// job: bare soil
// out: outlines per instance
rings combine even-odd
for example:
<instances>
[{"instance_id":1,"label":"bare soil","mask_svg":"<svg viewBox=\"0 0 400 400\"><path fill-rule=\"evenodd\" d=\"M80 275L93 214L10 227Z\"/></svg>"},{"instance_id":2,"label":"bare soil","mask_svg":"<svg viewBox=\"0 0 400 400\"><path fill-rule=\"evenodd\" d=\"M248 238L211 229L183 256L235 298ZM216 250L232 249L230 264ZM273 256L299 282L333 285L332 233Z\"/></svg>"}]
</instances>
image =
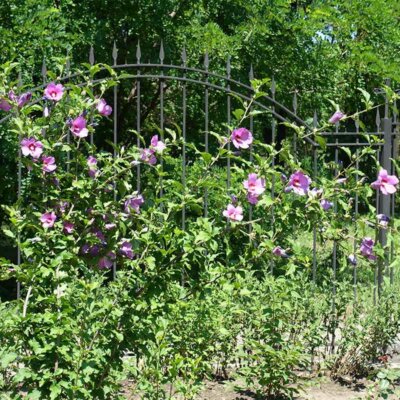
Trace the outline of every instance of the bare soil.
<instances>
[{"instance_id":1,"label":"bare soil","mask_svg":"<svg viewBox=\"0 0 400 400\"><path fill-rule=\"evenodd\" d=\"M341 385L326 378L317 382L318 381L312 381L307 383L308 388L304 388L304 392L295 400L357 400L365 398L366 391L362 385L354 386ZM255 394L250 391L242 391L237 388L239 382L235 381L214 381L210 382L207 382L203 390L195 400L255 400ZM126 398L130 400L138 400L141 398L137 396L130 396L128 387L126 387Z\"/></svg>"},{"instance_id":2,"label":"bare soil","mask_svg":"<svg viewBox=\"0 0 400 400\"><path fill-rule=\"evenodd\" d=\"M361 387L348 387L329 380L326 380L314 386L304 389L304 394L298 397L297 400L349 400L362 399L365 394L365 390ZM242 392L234 388L238 382L209 382L199 396L197 400L254 400L255 398L254 394L248 391Z\"/></svg>"}]
</instances>

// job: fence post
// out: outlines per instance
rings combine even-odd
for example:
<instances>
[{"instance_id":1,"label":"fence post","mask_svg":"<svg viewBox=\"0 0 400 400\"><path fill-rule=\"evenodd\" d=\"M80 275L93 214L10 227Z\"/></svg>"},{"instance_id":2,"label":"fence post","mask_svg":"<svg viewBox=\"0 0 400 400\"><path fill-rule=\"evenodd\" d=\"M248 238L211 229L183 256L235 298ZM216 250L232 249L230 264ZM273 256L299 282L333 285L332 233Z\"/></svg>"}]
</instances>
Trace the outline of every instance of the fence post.
<instances>
[{"instance_id":1,"label":"fence post","mask_svg":"<svg viewBox=\"0 0 400 400\"><path fill-rule=\"evenodd\" d=\"M391 169L392 145L392 119L389 115L389 107L388 100L386 100L385 109L385 116L383 120L384 136L384 143L381 155L381 166L390 173ZM387 248L387 230L379 226L379 232L378 237L380 245L384 248L384 258L379 260L378 271L378 298L381 295L384 272L388 267L388 262L389 252ZM390 217L391 211L391 196L380 194L379 209L379 213Z\"/></svg>"}]
</instances>

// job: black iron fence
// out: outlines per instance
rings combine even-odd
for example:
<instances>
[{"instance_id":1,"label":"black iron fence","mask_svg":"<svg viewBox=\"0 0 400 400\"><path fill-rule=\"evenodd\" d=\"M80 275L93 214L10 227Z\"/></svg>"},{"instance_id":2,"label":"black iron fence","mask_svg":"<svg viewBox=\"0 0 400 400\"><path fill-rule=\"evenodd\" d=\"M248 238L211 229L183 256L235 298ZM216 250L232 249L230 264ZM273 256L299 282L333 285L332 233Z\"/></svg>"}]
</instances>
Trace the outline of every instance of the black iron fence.
<instances>
[{"instance_id":1,"label":"black iron fence","mask_svg":"<svg viewBox=\"0 0 400 400\"><path fill-rule=\"evenodd\" d=\"M214 73L209 68L210 64L209 55L205 54L202 68L188 66L186 51L182 50L180 66L166 63L164 49L161 42L158 62L142 62L140 45L137 46L135 63L118 64L118 52L115 44L112 52L113 70L126 72L125 79L133 83L129 97L135 101L123 105L118 86L113 87L112 100L113 107L112 140L115 145L121 141L121 116L119 111L122 106L129 108L135 130L140 134L150 112L154 119L158 120L158 126L163 137L170 108L166 108L167 102L175 102L174 121L180 125L184 144L181 155L182 163L182 185L186 185L187 150L185 144L192 138L188 136L188 125L191 121L187 111L193 99L188 91L196 86L197 104L201 104L201 124L197 113L198 139L208 153L210 146L210 132L214 120L223 121L230 125L236 97L251 102L254 90L250 82L254 79L253 69L249 65L249 81L245 83L232 79L231 62L227 60L225 75ZM359 121L355 120L354 127L350 130L349 125L337 123L332 130L318 133L326 139L327 150L331 151L336 175L340 167L340 155L342 147L354 148L357 155L363 146L372 146L382 167L394 173L392 159L397 157L398 116L396 110L392 114L387 99L384 105L376 110L375 127L361 130ZM271 144L277 144L277 130L280 123L294 123L299 126L303 126L308 135L301 144L293 131L293 154L298 158L302 157L305 148L310 155L314 180L318 178L320 155L325 152L311 134L318 126L318 118L316 112L311 125L299 116L298 92L294 90L292 106L288 106L277 100L278 95L275 80L271 79L269 92L258 98L252 103L253 107L266 112L269 117L257 125L251 115L248 124L251 131L263 130L267 129L271 134ZM389 267L395 257L393 242L388 246L387 230L379 228L376 237L385 249L385 257L377 262L374 281L374 296L377 297L381 291L384 275L388 274L392 283L394 278L393 269ZM377 193L376 198L376 209L390 218L395 216L395 196L383 196ZM312 244L312 279L316 280L318 265L317 261L318 241L317 227L314 226ZM338 269L337 244L334 240L332 247L333 300L336 293L336 274ZM60 81L75 81L79 83L80 74L72 74L68 62L65 75ZM168 99L167 89L171 83L176 83L180 96ZM42 70L43 84L31 91L42 90L47 84L47 68L44 60ZM228 157L226 168L226 183L228 190L231 183L231 161ZM358 195L354 199L354 220L356 221L360 213ZM141 190L141 166L136 165L137 191ZM22 169L19 159L18 176L18 195L21 196ZM357 296L357 266L353 265L354 296ZM92 47L89 53L89 64L94 65L95 55ZM208 215L208 200L205 192L204 199L204 216ZM366 138L373 135L382 139L371 144ZM186 227L186 214L184 209L182 215L182 229ZM0 124L5 125L11 116L7 116L0 120ZM272 181L271 197L275 198L275 185ZM17 263L21 264L21 254L18 248ZM360 162L357 156L356 166L357 170ZM337 213L337 204L334 204L334 212ZM139 137L136 144L141 147ZM90 140L92 144L94 139L92 134ZM273 158L272 165L278 162ZM18 298L21 291L18 286ZM145 83L151 82L150 86Z\"/></svg>"}]
</instances>

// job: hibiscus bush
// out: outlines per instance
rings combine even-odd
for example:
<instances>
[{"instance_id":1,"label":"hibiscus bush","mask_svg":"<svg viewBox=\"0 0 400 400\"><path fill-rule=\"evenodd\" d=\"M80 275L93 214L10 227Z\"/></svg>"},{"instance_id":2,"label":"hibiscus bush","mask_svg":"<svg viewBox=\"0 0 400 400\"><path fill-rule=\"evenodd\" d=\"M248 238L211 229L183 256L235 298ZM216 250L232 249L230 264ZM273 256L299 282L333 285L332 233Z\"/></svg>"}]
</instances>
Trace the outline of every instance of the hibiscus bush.
<instances>
[{"instance_id":1,"label":"hibiscus bush","mask_svg":"<svg viewBox=\"0 0 400 400\"><path fill-rule=\"evenodd\" d=\"M1 260L1 279L15 278L21 284L21 299L0 305L4 323L0 329L2 390L12 398L49 399L101 399L122 398L121 382L128 377L133 378L133 388L144 398L157 400L180 395L187 399L194 397L203 379L216 371L227 377L234 365L248 386L261 395L293 395L296 369L305 367L311 354L324 342L321 326L329 331L331 324L329 272L319 270L320 288L310 281L312 259L305 243L311 236L314 225L318 227L318 240L323 246L337 240L344 264L357 263L368 274L374 261L384 253L371 237L370 220L395 234L397 227L383 215L376 218L373 206L360 220L356 231L349 230L353 218L352 199L356 193L367 204L378 190L389 196L397 190L398 179L382 169L374 182L356 180L363 172L355 168L357 158L367 158L377 165L370 147L363 148L357 155L345 150L350 160L335 176L312 180L310 171L292 154L290 141L284 141L280 150L259 140L246 127L248 117L258 113L250 103L242 103L243 109L236 111L229 138L223 135L227 127L212 133L215 151L211 153L189 141L185 144L179 130L131 132L140 139L141 146L124 146L111 141L100 149L89 140L102 120L113 117L113 111L104 98L105 94L127 76L117 74L107 66L93 66L84 74L86 84L58 83L55 75L41 94L16 93L16 88L4 86L0 104L3 111L10 114L9 133L19 137L23 177L20 198L14 206L5 208L10 220L3 230L21 249L21 263L16 265L5 259ZM184 145L194 161L183 168L180 157ZM111 75L92 83L93 76L101 69ZM255 98L263 95L262 82L254 82ZM359 248L355 254L349 240L358 240ZM229 160L230 186L225 185ZM334 113L334 123L346 116Z\"/></svg>"}]
</instances>

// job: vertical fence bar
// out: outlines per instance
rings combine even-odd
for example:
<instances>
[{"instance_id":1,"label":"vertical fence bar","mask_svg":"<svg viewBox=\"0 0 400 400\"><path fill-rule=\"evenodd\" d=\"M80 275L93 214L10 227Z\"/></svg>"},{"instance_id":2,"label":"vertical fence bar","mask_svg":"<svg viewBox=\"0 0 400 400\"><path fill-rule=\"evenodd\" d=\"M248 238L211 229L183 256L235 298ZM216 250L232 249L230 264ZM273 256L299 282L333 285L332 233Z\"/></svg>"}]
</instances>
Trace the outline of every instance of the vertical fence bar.
<instances>
[{"instance_id":1,"label":"vertical fence bar","mask_svg":"<svg viewBox=\"0 0 400 400\"><path fill-rule=\"evenodd\" d=\"M208 153L209 151L209 89L208 85L209 81L208 71L209 65L209 59L208 52L206 52L204 58L204 67L206 72L205 77L206 86L205 84L204 105L205 119L204 123L205 135L205 152ZM204 190L204 217L208 217L208 191L206 187Z\"/></svg>"},{"instance_id":2,"label":"vertical fence bar","mask_svg":"<svg viewBox=\"0 0 400 400\"><path fill-rule=\"evenodd\" d=\"M41 71L42 77L43 85L45 85L47 81L47 68L45 58L43 58L42 67ZM46 136L46 130L44 127L41 131L43 137L45 138Z\"/></svg>"},{"instance_id":3,"label":"vertical fence bar","mask_svg":"<svg viewBox=\"0 0 400 400\"><path fill-rule=\"evenodd\" d=\"M313 229L313 239L312 252L313 256L312 265L312 280L315 289L316 282L317 264L317 227L314 222ZM318 148L314 145L312 150L313 158L313 180L315 184L317 177L318 159ZM313 345L311 349L311 354L310 373L312 373L314 365L315 355L315 349ZM317 113L318 112L314 111L313 120L313 127L315 131L318 126L318 118Z\"/></svg>"},{"instance_id":4,"label":"vertical fence bar","mask_svg":"<svg viewBox=\"0 0 400 400\"><path fill-rule=\"evenodd\" d=\"M271 142L273 148L273 152L275 152L276 140L276 121L272 113L271 130ZM273 114L275 111L275 105L276 83L274 77L272 77L270 90L271 92L271 97L273 100L271 107ZM271 200L274 201L275 195L275 190L276 178L273 174L271 184ZM274 217L274 207L272 204L271 209L271 230L274 235L275 218ZM274 272L275 262L273 258L271 260L270 270L271 276ZM272 170L275 170L275 153L273 153L271 164Z\"/></svg>"},{"instance_id":5,"label":"vertical fence bar","mask_svg":"<svg viewBox=\"0 0 400 400\"><path fill-rule=\"evenodd\" d=\"M183 77L182 88L182 141L183 139L182 148L182 182L184 197L186 194L186 130L187 108L187 84L185 80L187 75L186 73L187 57L186 49L183 48L181 57L182 61L182 65L184 69L182 77ZM182 223L181 227L184 232L186 229L186 206L184 202L182 210ZM185 284L185 269L183 268L181 272L181 285L184 286Z\"/></svg>"},{"instance_id":6,"label":"vertical fence bar","mask_svg":"<svg viewBox=\"0 0 400 400\"><path fill-rule=\"evenodd\" d=\"M19 144L18 149L18 190L17 194L18 202L20 202L22 194L22 154L21 147ZM18 231L17 239L18 243L17 244L17 260L18 270L21 264L21 254L20 241L21 239L20 234ZM21 284L18 280L17 283L17 299L19 300L21 297ZM21 73L19 73L18 82L18 86L20 87L22 86L22 82ZM22 139L22 135L23 134L19 133L19 143L21 143Z\"/></svg>"},{"instance_id":7,"label":"vertical fence bar","mask_svg":"<svg viewBox=\"0 0 400 400\"><path fill-rule=\"evenodd\" d=\"M298 105L297 92L297 88L294 92L293 99L293 114L297 116ZM296 131L294 131L293 140L293 152L296 163L297 161L297 136Z\"/></svg>"},{"instance_id":8,"label":"vertical fence bar","mask_svg":"<svg viewBox=\"0 0 400 400\"><path fill-rule=\"evenodd\" d=\"M333 355L335 351L336 329L336 295L337 263L337 242L335 238L333 242L332 265L332 269L333 273L332 280L332 327L331 348L331 352ZM335 163L334 176L336 177L338 174L338 166L339 162L338 157L338 149L339 151L338 142L338 138L335 141ZM334 202L334 214L337 215L337 200L335 197ZM336 135L338 132L338 124L336 124Z\"/></svg>"},{"instance_id":9,"label":"vertical fence bar","mask_svg":"<svg viewBox=\"0 0 400 400\"><path fill-rule=\"evenodd\" d=\"M384 141L381 157L381 166L389 172L391 171L392 143L392 120L389 116L389 102L386 95L385 106L385 112L383 121ZM380 257L378 264L378 297L380 297L382 293L383 277L385 272L388 272L389 259L389 255L387 247L387 230L379 226L379 242L384 250L384 256L383 261ZM380 197L379 212L389 217L390 217L391 205L391 196L381 194Z\"/></svg>"},{"instance_id":10,"label":"vertical fence bar","mask_svg":"<svg viewBox=\"0 0 400 400\"><path fill-rule=\"evenodd\" d=\"M358 171L359 169L359 136L358 138L359 132L359 121L357 118L355 122L356 132L356 158L355 167L357 171L355 175L356 184L358 183L359 177ZM357 262L353 262L353 291L354 301L357 301ZM357 222L359 211L359 199L358 192L355 193L354 215L354 219L356 232L358 227ZM356 237L353 242L353 251L355 255L357 247L357 242Z\"/></svg>"},{"instance_id":11,"label":"vertical fence bar","mask_svg":"<svg viewBox=\"0 0 400 400\"><path fill-rule=\"evenodd\" d=\"M141 82L139 78L136 81L136 130L138 135L137 138L137 146L140 150L141 144L140 136L141 130ZM140 163L137 163L136 167L136 171L137 181L136 180L137 187L137 191L140 192L141 186L141 174ZM138 65L140 65L141 59L141 55L140 42L138 41L136 52L136 61ZM140 76L140 69L138 66L137 71L137 75Z\"/></svg>"},{"instance_id":12,"label":"vertical fence bar","mask_svg":"<svg viewBox=\"0 0 400 400\"><path fill-rule=\"evenodd\" d=\"M92 67L93 66L95 62L94 51L93 45L90 46L89 55L89 63Z\"/></svg>"},{"instance_id":13,"label":"vertical fence bar","mask_svg":"<svg viewBox=\"0 0 400 400\"><path fill-rule=\"evenodd\" d=\"M253 115L250 115L249 120L249 128L253 135L254 137L254 120ZM250 85L251 87L251 82L254 78L253 66L251 64L249 72L249 79ZM249 159L251 163L253 160L253 144L250 145L249 154ZM253 218L253 207L250 203L249 210L249 220L251 221ZM248 229L249 235L252 231L252 224L250 223L248 227ZM252 98L253 94L253 90L251 90L248 97ZM250 106L249 111L251 114L252 108ZM249 238L250 242L252 241L251 235Z\"/></svg>"},{"instance_id":14,"label":"vertical fence bar","mask_svg":"<svg viewBox=\"0 0 400 400\"><path fill-rule=\"evenodd\" d=\"M66 66L66 75L67 79L66 82L69 82L69 79L71 74L70 61L69 56L67 53ZM70 150L68 150L67 153L67 166L66 166L68 173L70 169L70 158L71 160ZM67 142L68 146L70 146L71 140L71 133L70 129L67 129ZM68 98L68 93L67 91L66 97Z\"/></svg>"},{"instance_id":15,"label":"vertical fence bar","mask_svg":"<svg viewBox=\"0 0 400 400\"><path fill-rule=\"evenodd\" d=\"M227 127L228 139L230 136L231 132L230 128L231 120L231 103L230 88L231 90L229 79L230 81L231 73L231 69L230 56L228 56L226 67L226 75L227 79L226 83L227 91L227 121L228 129ZM229 139L227 147L228 148L227 165L227 187L228 191L230 189L231 173L231 156L230 158L231 143Z\"/></svg>"},{"instance_id":16,"label":"vertical fence bar","mask_svg":"<svg viewBox=\"0 0 400 400\"><path fill-rule=\"evenodd\" d=\"M187 106L186 101L187 103L186 96L186 69L187 55L184 47L182 53L181 59L182 57L182 65L184 69L183 75L182 100L182 137L183 141L182 146L182 183L184 194L186 190L186 120ZM182 210L182 230L186 230L186 208L184 203Z\"/></svg>"},{"instance_id":17,"label":"vertical fence bar","mask_svg":"<svg viewBox=\"0 0 400 400\"><path fill-rule=\"evenodd\" d=\"M113 124L113 142L114 146L113 155L115 160L117 153L116 147L118 142L118 96L118 85L114 85L113 96L114 115ZM112 54L113 60L113 64L114 68L117 64L118 51L116 46L116 42L114 41L113 49ZM113 185L114 201L116 201L117 197L117 183L114 179ZM114 260L113 265L113 280L117 279L116 278L116 263Z\"/></svg>"},{"instance_id":18,"label":"vertical fence bar","mask_svg":"<svg viewBox=\"0 0 400 400\"><path fill-rule=\"evenodd\" d=\"M252 114L251 115L252 109L252 107L250 107L249 110L250 114L249 121L249 128L253 135L254 137L254 131L253 133L254 127L254 118ZM254 78L254 76L253 65L250 66L249 75L249 81L251 87L251 83ZM251 144L250 147L250 153L249 158L252 163L253 159L253 144ZM249 96L251 99L254 93L252 89L249 94Z\"/></svg>"},{"instance_id":19,"label":"vertical fence bar","mask_svg":"<svg viewBox=\"0 0 400 400\"><path fill-rule=\"evenodd\" d=\"M397 104L396 99L394 102L392 127L393 131L392 142L392 159L398 159L398 154L397 147L398 149L397 139L396 135L397 135L398 112L397 108ZM395 217L395 200L396 196L394 194L391 198L391 215L389 216L393 221ZM390 251L390 265L394 260L394 242L395 241L391 240ZM392 265L389 272L390 278L390 284L394 284L394 268ZM396 174L395 166L392 162L392 168L391 173Z\"/></svg>"},{"instance_id":20,"label":"vertical fence bar","mask_svg":"<svg viewBox=\"0 0 400 400\"><path fill-rule=\"evenodd\" d=\"M160 73L159 85L160 97L160 124L161 140L164 141L164 78L163 80L164 72L164 67L163 69L165 55L164 50L163 41L161 41L159 53L160 67L161 68ZM160 197L164 196L163 195L163 178L161 175L160 180ZM163 171L163 161L162 157L160 161L161 169L161 174Z\"/></svg>"},{"instance_id":21,"label":"vertical fence bar","mask_svg":"<svg viewBox=\"0 0 400 400\"><path fill-rule=\"evenodd\" d=\"M89 57L89 63L92 67L93 66L95 62L94 53L94 49L92 45L90 46ZM93 106L91 111L90 118L90 125L92 125L94 120L93 110ZM90 144L93 145L93 131L91 131L90 134Z\"/></svg>"},{"instance_id":22,"label":"vertical fence bar","mask_svg":"<svg viewBox=\"0 0 400 400\"><path fill-rule=\"evenodd\" d=\"M313 247L312 251L313 255L312 270L312 279L314 284L316 283L317 263L317 228L315 224L314 223L313 230ZM313 146L313 179L315 183L317 178L318 164L318 150L316 146ZM314 129L317 129L318 124L318 120L317 113L315 110L313 120L313 125Z\"/></svg>"},{"instance_id":23,"label":"vertical fence bar","mask_svg":"<svg viewBox=\"0 0 400 400\"><path fill-rule=\"evenodd\" d=\"M379 268L379 262L378 260L375 264L374 273L374 279L373 298L373 302L375 306L377 302L378 285ZM381 120L379 106L377 109L375 123L376 123L377 133L381 133ZM379 191L376 191L376 211L379 212L380 208L380 198ZM378 146L376 152L377 158L379 165L381 162L381 156L380 147ZM375 234L375 239L379 241L379 230L377 227Z\"/></svg>"},{"instance_id":24,"label":"vertical fence bar","mask_svg":"<svg viewBox=\"0 0 400 400\"><path fill-rule=\"evenodd\" d=\"M313 256L312 265L312 281L315 287L316 282L317 264L317 227L314 222L313 229L313 239L312 252ZM318 167L318 150L317 146L313 146L312 155L313 153L313 179L314 183L316 183ZM314 371L313 370L315 355L315 349L312 345L311 351L311 355L310 372ZM318 118L317 113L318 112L314 111L313 120L313 127L315 131L318 126Z\"/></svg>"}]
</instances>

